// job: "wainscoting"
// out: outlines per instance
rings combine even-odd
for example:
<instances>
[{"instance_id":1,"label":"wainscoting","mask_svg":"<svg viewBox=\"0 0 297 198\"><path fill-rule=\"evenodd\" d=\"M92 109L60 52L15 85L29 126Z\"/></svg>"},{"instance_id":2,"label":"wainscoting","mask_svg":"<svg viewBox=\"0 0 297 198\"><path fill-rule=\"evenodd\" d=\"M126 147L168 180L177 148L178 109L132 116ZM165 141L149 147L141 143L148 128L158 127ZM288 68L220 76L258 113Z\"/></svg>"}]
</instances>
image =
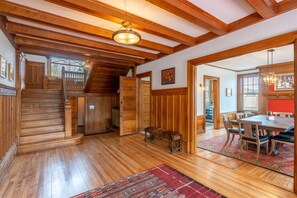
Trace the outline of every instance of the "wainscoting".
<instances>
[{"instance_id":1,"label":"wainscoting","mask_svg":"<svg viewBox=\"0 0 297 198\"><path fill-rule=\"evenodd\" d=\"M16 152L16 139L17 117L16 111L17 103L17 99L16 94L14 90L5 89L1 89L0 92L0 182L4 176L7 169L13 160L15 156Z\"/></svg>"},{"instance_id":2,"label":"wainscoting","mask_svg":"<svg viewBox=\"0 0 297 198\"><path fill-rule=\"evenodd\" d=\"M183 136L184 146L187 144L187 88L175 88L177 89L155 90L152 91L151 104L151 126L154 126L179 132Z\"/></svg>"},{"instance_id":3,"label":"wainscoting","mask_svg":"<svg viewBox=\"0 0 297 198\"><path fill-rule=\"evenodd\" d=\"M199 115L196 117L197 129L197 133L204 133L205 131L205 123L206 125L205 115Z\"/></svg>"}]
</instances>

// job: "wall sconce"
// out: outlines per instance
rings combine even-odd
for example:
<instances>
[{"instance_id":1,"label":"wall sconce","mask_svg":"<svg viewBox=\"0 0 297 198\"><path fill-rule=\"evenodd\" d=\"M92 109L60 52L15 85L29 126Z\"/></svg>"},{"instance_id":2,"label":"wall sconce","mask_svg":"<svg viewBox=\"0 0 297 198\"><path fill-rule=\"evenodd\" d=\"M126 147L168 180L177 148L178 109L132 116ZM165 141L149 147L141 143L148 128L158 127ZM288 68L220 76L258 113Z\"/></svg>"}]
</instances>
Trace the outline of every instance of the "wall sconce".
<instances>
[{"instance_id":1,"label":"wall sconce","mask_svg":"<svg viewBox=\"0 0 297 198\"><path fill-rule=\"evenodd\" d=\"M200 89L204 91L205 89L205 87L200 83L199 85Z\"/></svg>"}]
</instances>

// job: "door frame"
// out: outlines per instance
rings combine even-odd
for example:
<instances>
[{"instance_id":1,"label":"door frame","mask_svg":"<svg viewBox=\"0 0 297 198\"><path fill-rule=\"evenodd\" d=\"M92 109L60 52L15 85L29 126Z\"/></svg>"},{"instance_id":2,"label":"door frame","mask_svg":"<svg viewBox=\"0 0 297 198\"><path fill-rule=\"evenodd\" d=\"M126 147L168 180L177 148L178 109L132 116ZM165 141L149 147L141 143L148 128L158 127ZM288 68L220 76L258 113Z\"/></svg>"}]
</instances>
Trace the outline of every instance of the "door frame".
<instances>
[{"instance_id":1,"label":"door frame","mask_svg":"<svg viewBox=\"0 0 297 198\"><path fill-rule=\"evenodd\" d=\"M151 104L152 98L152 72L150 71L148 72L141 73L136 75L136 77L141 79L142 78L146 77L150 77L150 126L151 124L151 114L152 102ZM140 111L138 111L138 122L140 122ZM140 86L138 86L138 90L139 88L138 92L140 93ZM141 83L140 80L139 83ZM140 107L140 104L139 105Z\"/></svg>"},{"instance_id":2,"label":"door frame","mask_svg":"<svg viewBox=\"0 0 297 198\"><path fill-rule=\"evenodd\" d=\"M197 135L196 131L197 125L196 116L196 112L195 110L197 106L196 101L195 91L196 85L196 70L198 66L204 64L229 58L262 50L266 50L270 48L283 46L285 45L294 44L294 58L295 62L294 69L294 73L296 73L297 69L297 31L293 31L288 33L262 40L230 49L212 54L201 57L195 58L187 61L187 74L188 96L188 131L190 139L190 153L197 153L197 140L196 142ZM294 139L294 166L296 165L297 159L297 139ZM297 169L294 169L294 193L297 194ZM297 118L295 115L294 121L294 125L297 125ZM295 98L297 98L297 92L294 91ZM295 105L295 112L297 112L297 105ZM297 75L295 75L295 82L297 79Z\"/></svg>"},{"instance_id":3,"label":"door frame","mask_svg":"<svg viewBox=\"0 0 297 198\"><path fill-rule=\"evenodd\" d=\"M213 90L214 88L214 104L213 117L214 129L219 129L220 127L220 78L218 77L206 75L204 75L203 78L204 87L206 84L206 80L210 80L214 81ZM203 92L204 95L203 95L204 117L206 118L206 106L205 93L205 89ZM206 133L206 120L205 118L204 121L204 130ZM194 90L197 91L197 89ZM197 93L198 92L194 93L197 94Z\"/></svg>"}]
</instances>

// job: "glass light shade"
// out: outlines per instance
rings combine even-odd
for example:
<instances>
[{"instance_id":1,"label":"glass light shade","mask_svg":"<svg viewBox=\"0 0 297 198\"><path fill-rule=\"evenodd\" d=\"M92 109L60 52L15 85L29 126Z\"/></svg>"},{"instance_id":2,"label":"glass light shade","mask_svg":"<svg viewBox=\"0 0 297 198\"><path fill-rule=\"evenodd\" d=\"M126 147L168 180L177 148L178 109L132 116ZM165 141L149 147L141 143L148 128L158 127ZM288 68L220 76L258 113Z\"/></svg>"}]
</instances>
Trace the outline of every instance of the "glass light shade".
<instances>
[{"instance_id":1,"label":"glass light shade","mask_svg":"<svg viewBox=\"0 0 297 198\"><path fill-rule=\"evenodd\" d=\"M131 45L137 44L141 39L141 38L140 34L130 29L125 29L127 30L119 30L113 33L112 38L114 41L120 44Z\"/></svg>"},{"instance_id":2,"label":"glass light shade","mask_svg":"<svg viewBox=\"0 0 297 198\"><path fill-rule=\"evenodd\" d=\"M90 61L86 61L85 68L85 70L90 71L90 70L92 66L91 62Z\"/></svg>"},{"instance_id":3,"label":"glass light shade","mask_svg":"<svg viewBox=\"0 0 297 198\"><path fill-rule=\"evenodd\" d=\"M276 80L276 75L273 73L270 73L266 74L262 74L263 76L263 82L268 85L270 85L275 84Z\"/></svg>"}]
</instances>

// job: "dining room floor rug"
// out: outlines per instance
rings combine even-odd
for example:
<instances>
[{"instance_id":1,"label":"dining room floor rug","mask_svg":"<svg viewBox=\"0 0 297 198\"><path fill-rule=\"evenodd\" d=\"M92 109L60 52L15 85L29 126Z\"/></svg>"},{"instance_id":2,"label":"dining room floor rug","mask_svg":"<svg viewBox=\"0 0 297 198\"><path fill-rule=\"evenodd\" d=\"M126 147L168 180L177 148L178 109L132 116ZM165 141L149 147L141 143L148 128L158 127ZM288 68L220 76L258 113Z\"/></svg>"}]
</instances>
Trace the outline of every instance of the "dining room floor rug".
<instances>
[{"instance_id":1,"label":"dining room floor rug","mask_svg":"<svg viewBox=\"0 0 297 198\"><path fill-rule=\"evenodd\" d=\"M158 166L124 178L117 181L85 192L75 196L72 198L88 198L99 197L97 198L106 197L112 198L115 197L125 198L138 197L166 197L170 198L189 197L193 198L200 197L208 197L210 198L225 197L217 192L192 179L188 177L176 170L166 165L160 165Z\"/></svg>"},{"instance_id":2,"label":"dining room floor rug","mask_svg":"<svg viewBox=\"0 0 297 198\"><path fill-rule=\"evenodd\" d=\"M256 151L251 149L243 149L241 156L240 151L241 144L238 140L239 136L236 136L231 144L229 140L229 143L225 146L224 146L227 138L226 134L218 136L206 140L198 141L198 148L201 148L207 150L240 160L256 165L278 172L286 175L293 176L294 168L294 145L284 144L278 148L279 154L276 156L270 155L266 155L265 147L261 148L261 153L260 151L258 162L256 159Z\"/></svg>"}]
</instances>

